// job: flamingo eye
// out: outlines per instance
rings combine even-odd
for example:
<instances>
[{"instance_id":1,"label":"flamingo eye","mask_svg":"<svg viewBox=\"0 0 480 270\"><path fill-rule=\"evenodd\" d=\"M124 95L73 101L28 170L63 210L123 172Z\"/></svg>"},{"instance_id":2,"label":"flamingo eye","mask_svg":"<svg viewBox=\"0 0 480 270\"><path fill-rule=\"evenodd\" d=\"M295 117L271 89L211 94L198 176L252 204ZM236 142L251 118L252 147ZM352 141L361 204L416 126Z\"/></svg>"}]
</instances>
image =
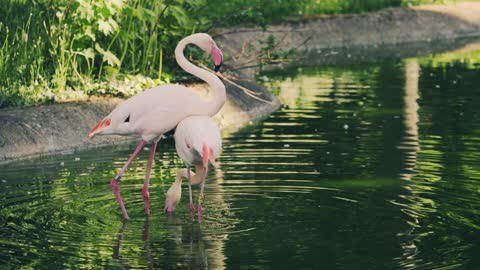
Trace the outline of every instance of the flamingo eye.
<instances>
[{"instance_id":1,"label":"flamingo eye","mask_svg":"<svg viewBox=\"0 0 480 270\"><path fill-rule=\"evenodd\" d=\"M123 121L126 123L130 122L130 115L128 115L126 119Z\"/></svg>"},{"instance_id":2,"label":"flamingo eye","mask_svg":"<svg viewBox=\"0 0 480 270\"><path fill-rule=\"evenodd\" d=\"M187 143L186 142L186 147L189 149L192 147Z\"/></svg>"}]
</instances>

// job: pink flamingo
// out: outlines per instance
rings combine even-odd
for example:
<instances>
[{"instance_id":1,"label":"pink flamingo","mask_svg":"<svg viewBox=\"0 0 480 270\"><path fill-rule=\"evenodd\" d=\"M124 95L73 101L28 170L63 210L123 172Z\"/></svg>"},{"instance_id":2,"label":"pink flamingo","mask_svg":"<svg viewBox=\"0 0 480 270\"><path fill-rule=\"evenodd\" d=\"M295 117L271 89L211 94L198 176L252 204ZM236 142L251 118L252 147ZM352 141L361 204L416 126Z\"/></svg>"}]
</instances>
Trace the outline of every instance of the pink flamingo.
<instances>
[{"instance_id":1,"label":"pink flamingo","mask_svg":"<svg viewBox=\"0 0 480 270\"><path fill-rule=\"evenodd\" d=\"M223 59L222 53L214 41L208 34L198 33L186 37L179 42L175 50L176 61L184 70L208 83L211 89L211 96L205 100L188 88L180 85L163 85L154 87L128 99L116 107L113 111L90 130L87 137L91 139L96 135L116 134L121 135L140 135L141 139L139 144L125 164L111 182L112 189L120 206L124 219L129 219L128 215L118 189L118 183L129 165L147 142L152 141L150 156L147 167L146 177L142 191L146 214L150 215L148 189L151 170L157 144L163 134L175 128L180 121L188 116L197 115L213 116L221 109L226 100L225 86L215 74L194 65L187 60L182 53L187 44L194 44L211 55L215 65L215 72L221 66Z\"/></svg>"},{"instance_id":2,"label":"pink flamingo","mask_svg":"<svg viewBox=\"0 0 480 270\"><path fill-rule=\"evenodd\" d=\"M165 211L169 213L173 212L180 200L181 196L181 189L182 177L186 177L188 181L190 201L190 211L193 218L195 209L193 203L191 185L201 183L200 195L198 201L198 218L201 219L202 213L202 204L204 197L204 192L205 182L208 170L208 165L209 161L216 168L215 159L219 156L222 144L220 132L220 129L212 118L207 116L191 116L181 121L177 127L174 135L176 148L177 152L180 157L186 164L186 169L180 169L177 173L176 180L169 189L166 196ZM190 165L195 165L196 169L196 173L190 173Z\"/></svg>"}]
</instances>

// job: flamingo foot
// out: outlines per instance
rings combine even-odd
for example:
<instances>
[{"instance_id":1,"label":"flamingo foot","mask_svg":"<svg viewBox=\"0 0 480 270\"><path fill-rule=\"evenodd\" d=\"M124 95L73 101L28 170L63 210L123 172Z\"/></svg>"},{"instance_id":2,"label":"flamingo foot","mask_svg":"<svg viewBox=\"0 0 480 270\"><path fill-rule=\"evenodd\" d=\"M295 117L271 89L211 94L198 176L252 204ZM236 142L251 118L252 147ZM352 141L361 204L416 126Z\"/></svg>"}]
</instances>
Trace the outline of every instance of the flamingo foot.
<instances>
[{"instance_id":1,"label":"flamingo foot","mask_svg":"<svg viewBox=\"0 0 480 270\"><path fill-rule=\"evenodd\" d=\"M193 204L194 203L190 203L190 213L193 220L195 212L195 208Z\"/></svg>"},{"instance_id":2,"label":"flamingo foot","mask_svg":"<svg viewBox=\"0 0 480 270\"><path fill-rule=\"evenodd\" d=\"M124 219L124 220L128 220L129 218L120 194L119 191L118 185L118 181L114 179L111 181L111 185L112 191L113 191L121 209Z\"/></svg>"},{"instance_id":3,"label":"flamingo foot","mask_svg":"<svg viewBox=\"0 0 480 270\"><path fill-rule=\"evenodd\" d=\"M203 209L202 208L202 204L200 203L199 202L197 211L199 223L201 221Z\"/></svg>"},{"instance_id":4,"label":"flamingo foot","mask_svg":"<svg viewBox=\"0 0 480 270\"><path fill-rule=\"evenodd\" d=\"M149 194L148 190L144 188L143 190L142 188L142 193L144 201L144 206L146 215L148 216L150 215L149 200Z\"/></svg>"}]
</instances>

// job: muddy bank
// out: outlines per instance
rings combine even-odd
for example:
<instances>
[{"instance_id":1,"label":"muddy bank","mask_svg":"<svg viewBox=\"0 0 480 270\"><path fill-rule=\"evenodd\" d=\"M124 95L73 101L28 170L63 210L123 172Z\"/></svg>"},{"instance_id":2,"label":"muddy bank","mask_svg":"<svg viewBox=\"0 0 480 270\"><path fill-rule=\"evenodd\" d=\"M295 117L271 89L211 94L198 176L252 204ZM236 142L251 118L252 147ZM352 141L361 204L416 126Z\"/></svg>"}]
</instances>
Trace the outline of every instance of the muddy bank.
<instances>
[{"instance_id":1,"label":"muddy bank","mask_svg":"<svg viewBox=\"0 0 480 270\"><path fill-rule=\"evenodd\" d=\"M392 8L373 13L333 16L311 19L293 23L285 23L269 26L265 29L258 27L233 29L219 29L216 36L224 51L228 56L227 67L246 78L251 78L258 69L259 61L265 60L265 52L281 54L293 50L293 56L298 62L318 64L323 63L337 63L343 61L350 61L370 55L374 57L379 53L388 55L392 53L413 56L415 51L423 52L427 48L434 47L433 52L439 52L446 49L455 49L436 41L473 37L480 37L480 3L460 3L444 6L422 6L415 8ZM412 45L410 49L408 44L422 42L421 46ZM399 45L407 46L403 49L398 51ZM274 41L273 45L268 43L269 39Z\"/></svg>"},{"instance_id":2,"label":"muddy bank","mask_svg":"<svg viewBox=\"0 0 480 270\"><path fill-rule=\"evenodd\" d=\"M0 162L4 163L16 159L55 153L69 152L80 149L115 143L120 143L139 139L135 137L109 136L97 136L92 142L85 137L88 131L117 105L124 100L117 98L105 98L92 100L88 102L70 103L64 103L22 108L10 108L0 110ZM267 90L256 84L246 81L236 81L242 85L248 84L250 90L257 94L255 95L271 102L269 103L253 98L245 93L237 87L227 82L225 83L227 90L227 102L222 110L215 117L224 130L235 130L245 125L250 121L267 116L279 106L278 100ZM190 85L201 95L207 93L209 87L204 84Z\"/></svg>"}]
</instances>

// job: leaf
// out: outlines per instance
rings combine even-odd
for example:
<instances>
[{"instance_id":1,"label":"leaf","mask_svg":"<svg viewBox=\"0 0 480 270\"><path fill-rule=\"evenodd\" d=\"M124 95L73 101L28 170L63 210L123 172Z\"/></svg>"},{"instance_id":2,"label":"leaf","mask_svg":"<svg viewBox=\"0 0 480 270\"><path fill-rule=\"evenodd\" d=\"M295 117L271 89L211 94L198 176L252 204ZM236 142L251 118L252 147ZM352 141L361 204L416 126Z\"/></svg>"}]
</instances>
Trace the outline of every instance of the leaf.
<instances>
[{"instance_id":1,"label":"leaf","mask_svg":"<svg viewBox=\"0 0 480 270\"><path fill-rule=\"evenodd\" d=\"M156 19L155 16L155 12L149 9L145 8L143 8L143 12L146 20L148 21L152 21L152 20Z\"/></svg>"},{"instance_id":2,"label":"leaf","mask_svg":"<svg viewBox=\"0 0 480 270\"><path fill-rule=\"evenodd\" d=\"M94 52L92 48L86 48L88 49L84 49L82 52L85 57L85 58L89 59L93 59L94 57Z\"/></svg>"},{"instance_id":3,"label":"leaf","mask_svg":"<svg viewBox=\"0 0 480 270\"><path fill-rule=\"evenodd\" d=\"M102 49L98 43L95 43L95 49L100 53L103 55L105 53L105 49L104 51L103 48Z\"/></svg>"},{"instance_id":4,"label":"leaf","mask_svg":"<svg viewBox=\"0 0 480 270\"><path fill-rule=\"evenodd\" d=\"M86 26L88 27L85 30L85 35L89 37L94 41L96 41L96 38L93 32L92 33L92 28L90 26Z\"/></svg>"},{"instance_id":5,"label":"leaf","mask_svg":"<svg viewBox=\"0 0 480 270\"><path fill-rule=\"evenodd\" d=\"M134 15L139 19L142 21L149 21L147 22L153 21L156 19L155 14L152 10L139 6L135 11Z\"/></svg>"},{"instance_id":6,"label":"leaf","mask_svg":"<svg viewBox=\"0 0 480 270\"><path fill-rule=\"evenodd\" d=\"M120 66L121 62L120 61L112 52L108 51L106 51L102 48L100 46L97 42L95 45L95 49L101 54L103 55L103 62L105 62L105 61L111 66Z\"/></svg>"},{"instance_id":7,"label":"leaf","mask_svg":"<svg viewBox=\"0 0 480 270\"><path fill-rule=\"evenodd\" d=\"M120 61L112 52L108 51L106 51L103 56L103 61L107 61L107 63L111 66L120 66Z\"/></svg>"},{"instance_id":8,"label":"leaf","mask_svg":"<svg viewBox=\"0 0 480 270\"><path fill-rule=\"evenodd\" d=\"M188 16L186 12L182 7L178 6L170 6L170 13L175 19L177 21L178 25L184 28L189 28L190 22L191 21L189 16Z\"/></svg>"},{"instance_id":9,"label":"leaf","mask_svg":"<svg viewBox=\"0 0 480 270\"><path fill-rule=\"evenodd\" d=\"M102 19L100 19L98 20L99 30L101 31L107 36L108 34L112 32L113 29L109 22L106 21Z\"/></svg>"},{"instance_id":10,"label":"leaf","mask_svg":"<svg viewBox=\"0 0 480 270\"><path fill-rule=\"evenodd\" d=\"M124 15L126 15L126 17L133 17L137 15L134 13L135 11L132 7L128 5L129 6L126 6L123 10Z\"/></svg>"},{"instance_id":11,"label":"leaf","mask_svg":"<svg viewBox=\"0 0 480 270\"><path fill-rule=\"evenodd\" d=\"M77 0L77 2L79 5L79 6L74 14L79 17L85 19L90 22L95 16L94 11L94 10L91 4L86 2L83 0Z\"/></svg>"},{"instance_id":12,"label":"leaf","mask_svg":"<svg viewBox=\"0 0 480 270\"><path fill-rule=\"evenodd\" d=\"M116 21L111 18L110 19L109 17L108 22L110 25L112 29L112 31L117 31L119 27Z\"/></svg>"},{"instance_id":13,"label":"leaf","mask_svg":"<svg viewBox=\"0 0 480 270\"><path fill-rule=\"evenodd\" d=\"M115 14L123 9L124 3L126 1L122 0L107 0L103 3L105 3L106 9L107 7L111 15L115 15Z\"/></svg>"}]
</instances>

